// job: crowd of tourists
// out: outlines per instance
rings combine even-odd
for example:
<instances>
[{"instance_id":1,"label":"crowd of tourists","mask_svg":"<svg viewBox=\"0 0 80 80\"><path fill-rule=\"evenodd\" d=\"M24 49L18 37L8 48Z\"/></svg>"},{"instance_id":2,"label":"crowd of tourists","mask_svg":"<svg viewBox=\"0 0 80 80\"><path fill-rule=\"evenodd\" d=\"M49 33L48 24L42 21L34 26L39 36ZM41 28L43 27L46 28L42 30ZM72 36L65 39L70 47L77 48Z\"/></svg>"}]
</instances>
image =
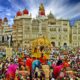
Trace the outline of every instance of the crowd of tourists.
<instances>
[{"instance_id":1,"label":"crowd of tourists","mask_svg":"<svg viewBox=\"0 0 80 80\"><path fill-rule=\"evenodd\" d=\"M14 53L11 57L7 57L3 59L0 59L0 80L80 80L80 53L77 52L74 54L73 55L71 51L67 51L67 50L62 51L59 49L51 49L49 52L51 53L47 55L49 55L49 58L48 58L44 55L47 54L43 52L45 51L44 48L45 50L44 46L41 46L40 49L39 53L36 53L37 52L37 48L34 49L33 53L32 53L30 53L30 56L28 52L25 52L28 54L26 54L23 52L18 52L17 55L15 51ZM40 54L40 57L36 57L32 55L34 53L38 54ZM49 49L50 48L46 48L46 53Z\"/></svg>"}]
</instances>

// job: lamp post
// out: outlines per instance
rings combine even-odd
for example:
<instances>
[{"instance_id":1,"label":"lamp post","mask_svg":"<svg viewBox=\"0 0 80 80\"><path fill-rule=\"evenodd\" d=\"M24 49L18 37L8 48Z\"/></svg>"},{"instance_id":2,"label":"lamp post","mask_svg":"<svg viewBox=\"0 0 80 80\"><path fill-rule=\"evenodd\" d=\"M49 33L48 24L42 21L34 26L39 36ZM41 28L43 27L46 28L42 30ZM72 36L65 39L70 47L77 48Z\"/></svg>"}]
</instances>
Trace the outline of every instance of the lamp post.
<instances>
[{"instance_id":1,"label":"lamp post","mask_svg":"<svg viewBox=\"0 0 80 80\"><path fill-rule=\"evenodd\" d=\"M11 39L11 35L8 35L8 43L10 49Z\"/></svg>"}]
</instances>

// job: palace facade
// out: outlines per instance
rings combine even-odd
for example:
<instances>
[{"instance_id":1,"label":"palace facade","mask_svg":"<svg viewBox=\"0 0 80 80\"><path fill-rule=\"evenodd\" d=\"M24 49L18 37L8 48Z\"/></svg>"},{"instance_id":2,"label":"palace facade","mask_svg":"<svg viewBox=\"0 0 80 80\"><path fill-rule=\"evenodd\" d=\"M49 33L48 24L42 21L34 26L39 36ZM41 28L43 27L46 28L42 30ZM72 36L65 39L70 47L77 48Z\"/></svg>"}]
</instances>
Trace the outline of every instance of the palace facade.
<instances>
[{"instance_id":1,"label":"palace facade","mask_svg":"<svg viewBox=\"0 0 80 80\"><path fill-rule=\"evenodd\" d=\"M71 41L72 47L80 47L80 20L77 20L74 25L71 29Z\"/></svg>"},{"instance_id":2,"label":"palace facade","mask_svg":"<svg viewBox=\"0 0 80 80\"><path fill-rule=\"evenodd\" d=\"M80 21L78 21L76 22L74 27L71 28L70 25L69 20L58 19L57 20L51 12L47 15L46 14L45 9L43 4L41 4L39 8L39 12L37 17L34 19L30 13L27 9L25 9L22 11L19 10L16 14L15 19L14 17L14 22L12 35L13 43L13 47L23 47L23 48L28 46L29 45L31 41L35 40L37 38L42 37L40 36L47 38L50 42L54 42L57 47L66 45L69 46L75 47L80 46L80 33L79 35L80 31L79 29L80 25Z\"/></svg>"},{"instance_id":3,"label":"palace facade","mask_svg":"<svg viewBox=\"0 0 80 80\"><path fill-rule=\"evenodd\" d=\"M19 47L23 47L28 46L26 45L30 43L30 41L35 40L35 39L41 37L39 36L43 36L49 39L50 42L55 42L55 46L63 46L65 44L68 46L70 46L70 28L69 21L67 20L58 20L54 17L52 13L50 11L50 14L46 16L45 11L44 5L42 3L39 8L39 12L37 17L35 18L37 19L33 19L31 15L27 9L25 9L21 12L22 11L18 11L14 19L13 32L12 36L13 38L13 46L16 47L16 46Z\"/></svg>"}]
</instances>

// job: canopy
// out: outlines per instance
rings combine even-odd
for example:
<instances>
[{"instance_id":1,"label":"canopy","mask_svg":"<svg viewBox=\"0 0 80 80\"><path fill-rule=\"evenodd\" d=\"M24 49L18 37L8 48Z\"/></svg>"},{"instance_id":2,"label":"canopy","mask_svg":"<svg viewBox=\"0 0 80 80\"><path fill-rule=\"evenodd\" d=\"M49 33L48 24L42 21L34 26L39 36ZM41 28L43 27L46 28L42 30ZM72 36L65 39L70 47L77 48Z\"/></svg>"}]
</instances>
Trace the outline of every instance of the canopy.
<instances>
[{"instance_id":1,"label":"canopy","mask_svg":"<svg viewBox=\"0 0 80 80\"><path fill-rule=\"evenodd\" d=\"M32 41L32 46L42 46L40 45L49 46L50 45L50 41L46 38L44 37L40 37Z\"/></svg>"},{"instance_id":2,"label":"canopy","mask_svg":"<svg viewBox=\"0 0 80 80\"><path fill-rule=\"evenodd\" d=\"M40 46L44 46L44 47L48 46L49 47L50 46L50 42L47 38L43 36L44 37L40 37L32 41L32 48L33 46L32 51L33 55L31 56L38 58L42 57L41 56L39 48ZM48 59L49 58L49 54L44 54L47 58ZM34 48L36 48L37 46L37 50L38 51L34 52ZM46 52L45 50L45 53L48 53L48 51Z\"/></svg>"}]
</instances>

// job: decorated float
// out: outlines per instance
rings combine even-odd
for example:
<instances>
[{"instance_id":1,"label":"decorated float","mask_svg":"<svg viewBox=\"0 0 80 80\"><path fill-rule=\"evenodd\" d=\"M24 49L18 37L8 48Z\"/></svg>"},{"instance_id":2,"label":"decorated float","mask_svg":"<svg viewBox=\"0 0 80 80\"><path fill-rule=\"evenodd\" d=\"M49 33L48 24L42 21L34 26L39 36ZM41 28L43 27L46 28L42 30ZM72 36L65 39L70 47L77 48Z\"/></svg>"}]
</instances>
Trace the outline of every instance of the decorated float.
<instances>
[{"instance_id":1,"label":"decorated float","mask_svg":"<svg viewBox=\"0 0 80 80\"><path fill-rule=\"evenodd\" d=\"M38 58L42 57L41 56L41 53L43 52L44 53L44 57L45 55L48 59L49 58L50 50L49 49L50 45L50 41L46 38L44 37L40 37L38 38L34 40L33 40L31 44L32 44L32 56ZM42 52L40 50L40 47L44 47L44 48Z\"/></svg>"}]
</instances>

